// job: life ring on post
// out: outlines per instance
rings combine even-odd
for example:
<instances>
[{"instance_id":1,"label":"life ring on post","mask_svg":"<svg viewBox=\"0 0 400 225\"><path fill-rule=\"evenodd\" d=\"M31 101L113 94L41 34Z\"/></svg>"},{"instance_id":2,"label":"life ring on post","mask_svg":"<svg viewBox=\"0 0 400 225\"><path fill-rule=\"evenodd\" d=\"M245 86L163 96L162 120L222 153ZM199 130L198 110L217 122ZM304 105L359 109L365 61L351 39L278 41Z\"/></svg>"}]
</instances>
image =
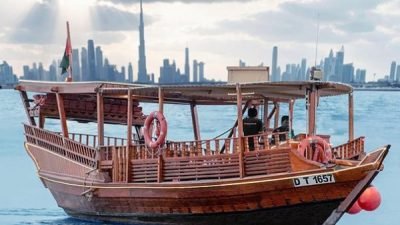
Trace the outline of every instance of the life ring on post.
<instances>
[{"instance_id":1,"label":"life ring on post","mask_svg":"<svg viewBox=\"0 0 400 225\"><path fill-rule=\"evenodd\" d=\"M163 145L167 134L167 124L166 120L164 116L161 112L155 111L149 114L146 119L144 123L143 133L146 145L151 148L155 148L159 147ZM153 121L156 120L156 136L157 136L156 140L152 140L153 125Z\"/></svg>"},{"instance_id":2,"label":"life ring on post","mask_svg":"<svg viewBox=\"0 0 400 225\"><path fill-rule=\"evenodd\" d=\"M331 159L332 161L332 152L330 146L330 144L324 139L318 136L311 136L304 139L299 143L298 148L298 152L304 157L311 160L322 163L328 163Z\"/></svg>"}]
</instances>

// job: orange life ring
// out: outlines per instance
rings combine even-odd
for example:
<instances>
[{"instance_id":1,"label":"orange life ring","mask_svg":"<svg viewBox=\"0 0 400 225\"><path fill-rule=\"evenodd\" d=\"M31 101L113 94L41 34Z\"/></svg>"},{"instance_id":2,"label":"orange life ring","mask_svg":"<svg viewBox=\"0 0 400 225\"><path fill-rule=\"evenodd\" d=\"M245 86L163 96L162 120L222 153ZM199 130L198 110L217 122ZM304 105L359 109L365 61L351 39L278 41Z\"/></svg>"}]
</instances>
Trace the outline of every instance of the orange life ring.
<instances>
[{"instance_id":1,"label":"orange life ring","mask_svg":"<svg viewBox=\"0 0 400 225\"><path fill-rule=\"evenodd\" d=\"M155 111L151 113L147 116L147 117L144 124L143 133L146 145L151 148L155 148L159 147L163 145L167 134L167 124L166 120L164 116L161 112ZM152 124L155 119L156 121L156 136L157 136L156 140L153 140L152 138L153 124Z\"/></svg>"},{"instance_id":2,"label":"orange life ring","mask_svg":"<svg viewBox=\"0 0 400 225\"><path fill-rule=\"evenodd\" d=\"M330 146L330 145L327 141L322 138L318 136L311 136L304 139L299 143L298 147L298 151L302 156L317 162L324 163L328 163L332 158L332 152Z\"/></svg>"}]
</instances>

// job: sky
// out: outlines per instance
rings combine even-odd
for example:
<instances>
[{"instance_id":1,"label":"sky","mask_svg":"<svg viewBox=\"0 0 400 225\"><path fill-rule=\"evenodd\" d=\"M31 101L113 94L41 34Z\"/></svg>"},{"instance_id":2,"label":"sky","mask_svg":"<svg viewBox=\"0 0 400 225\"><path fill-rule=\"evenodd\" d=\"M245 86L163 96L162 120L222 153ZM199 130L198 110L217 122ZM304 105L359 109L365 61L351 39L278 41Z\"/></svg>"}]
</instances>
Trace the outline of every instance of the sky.
<instances>
[{"instance_id":1,"label":"sky","mask_svg":"<svg viewBox=\"0 0 400 225\"><path fill-rule=\"evenodd\" d=\"M367 80L374 80L389 74L391 61L400 61L400 0L144 0L147 71L158 76L164 57L176 61L178 68L184 69L184 48L190 47L190 60L196 59L205 63L205 74L208 79L226 80L227 74L226 67L238 65L240 58L248 65L272 65L272 46L278 46L278 63L283 70L287 63L300 63L303 57L307 59L308 66L313 65L317 54L317 62L329 54L330 49L338 52L343 45L345 50L344 63L353 63L354 67L367 69ZM12 66L16 75L22 75L22 66L42 61L46 69L53 59L61 59L65 48L66 32L66 21L69 21L73 48L80 48L87 45L87 39L93 39L96 45L101 46L105 56L114 64L120 67L132 62L136 76L137 70L139 36L138 32L139 16L139 0L1 0L0 13L0 61L6 60ZM319 22L319 44L316 52L317 26Z\"/></svg>"}]
</instances>

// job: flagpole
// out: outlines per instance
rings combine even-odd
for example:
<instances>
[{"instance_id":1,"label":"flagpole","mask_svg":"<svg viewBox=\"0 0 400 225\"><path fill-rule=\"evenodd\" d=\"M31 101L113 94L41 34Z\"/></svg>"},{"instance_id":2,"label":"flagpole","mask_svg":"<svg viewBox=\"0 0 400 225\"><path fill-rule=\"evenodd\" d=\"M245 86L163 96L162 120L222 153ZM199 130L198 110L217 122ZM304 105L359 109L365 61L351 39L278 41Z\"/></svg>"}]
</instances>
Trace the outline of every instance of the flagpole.
<instances>
[{"instance_id":1,"label":"flagpole","mask_svg":"<svg viewBox=\"0 0 400 225\"><path fill-rule=\"evenodd\" d=\"M73 81L72 74L72 48L70 36L69 22L67 20L66 24L67 28L67 39L69 43L67 44L70 46L71 50L71 54L69 54L69 64L68 73L67 82L71 82Z\"/></svg>"}]
</instances>

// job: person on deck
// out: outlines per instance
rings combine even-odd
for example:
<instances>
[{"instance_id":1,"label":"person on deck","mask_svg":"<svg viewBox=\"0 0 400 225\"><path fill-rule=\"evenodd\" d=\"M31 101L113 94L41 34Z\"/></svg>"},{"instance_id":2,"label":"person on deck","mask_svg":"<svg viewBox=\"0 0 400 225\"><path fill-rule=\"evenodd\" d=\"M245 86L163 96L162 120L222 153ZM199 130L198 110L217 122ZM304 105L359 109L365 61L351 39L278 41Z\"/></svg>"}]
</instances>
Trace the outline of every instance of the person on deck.
<instances>
[{"instance_id":1,"label":"person on deck","mask_svg":"<svg viewBox=\"0 0 400 225\"><path fill-rule=\"evenodd\" d=\"M257 116L258 113L256 108L249 108L247 113L247 117L243 119L243 128L244 136L247 136L256 135L262 132L263 126L262 122ZM254 139L253 137L249 137L248 140L249 149L250 151L254 150Z\"/></svg>"},{"instance_id":2,"label":"person on deck","mask_svg":"<svg viewBox=\"0 0 400 225\"><path fill-rule=\"evenodd\" d=\"M280 133L279 136L279 141L285 141L286 139L286 134L283 132L289 132L289 116L285 115L281 117L281 126L273 130L273 136L272 134L271 144L275 144L275 137L274 133ZM289 134L289 138L294 136L294 132L292 128Z\"/></svg>"}]
</instances>

